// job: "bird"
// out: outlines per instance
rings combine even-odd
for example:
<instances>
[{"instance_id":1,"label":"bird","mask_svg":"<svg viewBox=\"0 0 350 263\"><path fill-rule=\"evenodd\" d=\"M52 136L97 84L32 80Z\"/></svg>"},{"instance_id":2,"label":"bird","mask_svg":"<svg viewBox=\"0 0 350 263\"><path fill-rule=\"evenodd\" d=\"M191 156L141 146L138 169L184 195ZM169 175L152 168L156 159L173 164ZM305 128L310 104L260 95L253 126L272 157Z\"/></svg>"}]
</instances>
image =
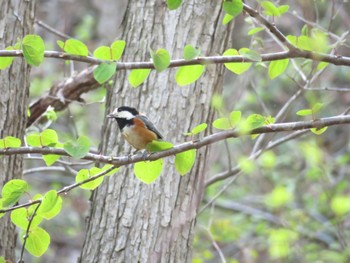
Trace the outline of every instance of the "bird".
<instances>
[{"instance_id":1,"label":"bird","mask_svg":"<svg viewBox=\"0 0 350 263\"><path fill-rule=\"evenodd\" d=\"M136 152L143 149L147 149L147 144L151 143L154 140L161 140L164 138L152 122L148 118L146 115L140 113L139 111L132 107L126 106L122 106L117 108L111 113L106 116L116 120L123 137L125 138L128 143L136 149Z\"/></svg>"}]
</instances>

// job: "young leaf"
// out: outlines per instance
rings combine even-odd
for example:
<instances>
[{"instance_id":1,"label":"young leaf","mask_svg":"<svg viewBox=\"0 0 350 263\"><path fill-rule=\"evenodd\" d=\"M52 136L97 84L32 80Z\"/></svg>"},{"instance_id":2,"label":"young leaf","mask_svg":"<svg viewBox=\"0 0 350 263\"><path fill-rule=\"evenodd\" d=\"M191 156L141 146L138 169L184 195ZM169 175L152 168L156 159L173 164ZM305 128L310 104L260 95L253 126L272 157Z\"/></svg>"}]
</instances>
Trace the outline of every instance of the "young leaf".
<instances>
[{"instance_id":1,"label":"young leaf","mask_svg":"<svg viewBox=\"0 0 350 263\"><path fill-rule=\"evenodd\" d=\"M183 0L167 0L167 5L169 10L174 10L176 9L181 5L182 1Z\"/></svg>"},{"instance_id":2,"label":"young leaf","mask_svg":"<svg viewBox=\"0 0 350 263\"><path fill-rule=\"evenodd\" d=\"M289 6L287 5L282 5L278 7L279 15L280 16L285 13L289 10Z\"/></svg>"},{"instance_id":3,"label":"young leaf","mask_svg":"<svg viewBox=\"0 0 350 263\"><path fill-rule=\"evenodd\" d=\"M153 62L154 65L157 71L160 72L164 70L169 67L170 61L170 56L167 50L163 49L159 49L155 52L152 50L150 50L151 55Z\"/></svg>"},{"instance_id":4,"label":"young leaf","mask_svg":"<svg viewBox=\"0 0 350 263\"><path fill-rule=\"evenodd\" d=\"M191 134L194 135L199 133L203 131L207 128L208 125L205 123L203 123L198 125L192 129Z\"/></svg>"},{"instance_id":5,"label":"young leaf","mask_svg":"<svg viewBox=\"0 0 350 263\"><path fill-rule=\"evenodd\" d=\"M175 161L175 166L176 170L181 174L179 175L184 175L189 172L192 168L194 164L196 156L196 149L192 149L181 153L176 154Z\"/></svg>"},{"instance_id":6,"label":"young leaf","mask_svg":"<svg viewBox=\"0 0 350 263\"><path fill-rule=\"evenodd\" d=\"M33 133L26 136L26 141L28 145L35 147L40 147L42 146L41 142L41 138L39 133Z\"/></svg>"},{"instance_id":7,"label":"young leaf","mask_svg":"<svg viewBox=\"0 0 350 263\"><path fill-rule=\"evenodd\" d=\"M88 179L93 176L96 175L102 171L100 168L94 167L89 170L85 169L81 169L78 173L76 177L76 183L79 183L83 181ZM96 188L103 182L104 176L102 176L92 181L86 183L80 186L80 188L84 189L93 190Z\"/></svg>"},{"instance_id":8,"label":"young leaf","mask_svg":"<svg viewBox=\"0 0 350 263\"><path fill-rule=\"evenodd\" d=\"M240 74L241 74L248 70L252 64L253 63L246 63L240 62L242 63L224 63L225 67L234 73L239 75ZM223 56L238 56L239 54L237 50L235 49L229 49L224 52Z\"/></svg>"},{"instance_id":9,"label":"young leaf","mask_svg":"<svg viewBox=\"0 0 350 263\"><path fill-rule=\"evenodd\" d=\"M26 181L18 179L14 179L9 181L3 186L2 193L2 206L7 207L17 202L23 194L24 193L28 190L28 185Z\"/></svg>"},{"instance_id":10,"label":"young leaf","mask_svg":"<svg viewBox=\"0 0 350 263\"><path fill-rule=\"evenodd\" d=\"M107 46L101 46L99 47L93 52L93 56L96 58L104 60L110 60L112 59L111 54L111 48Z\"/></svg>"},{"instance_id":11,"label":"young leaf","mask_svg":"<svg viewBox=\"0 0 350 263\"><path fill-rule=\"evenodd\" d=\"M217 129L222 130L228 130L234 128L231 125L230 120L227 118L219 118L215 120L212 125Z\"/></svg>"},{"instance_id":12,"label":"young leaf","mask_svg":"<svg viewBox=\"0 0 350 263\"><path fill-rule=\"evenodd\" d=\"M190 60L195 58L199 56L200 52L200 50L195 48L194 47L190 45L186 45L184 49L184 59L186 60Z\"/></svg>"},{"instance_id":13,"label":"young leaf","mask_svg":"<svg viewBox=\"0 0 350 263\"><path fill-rule=\"evenodd\" d=\"M46 154L48 155L44 155L42 156L47 166L50 166L57 161L60 157L60 155L50 154Z\"/></svg>"},{"instance_id":14,"label":"young leaf","mask_svg":"<svg viewBox=\"0 0 350 263\"><path fill-rule=\"evenodd\" d=\"M289 63L289 59L281 59L283 60L278 60L270 62L268 72L269 76L271 80L282 74L286 69Z\"/></svg>"},{"instance_id":15,"label":"young leaf","mask_svg":"<svg viewBox=\"0 0 350 263\"><path fill-rule=\"evenodd\" d=\"M165 141L160 141L154 140L146 146L147 151L152 152L157 152L169 149L173 147L173 144L169 142Z\"/></svg>"},{"instance_id":16,"label":"young leaf","mask_svg":"<svg viewBox=\"0 0 350 263\"><path fill-rule=\"evenodd\" d=\"M84 136L80 136L76 142L70 141L66 142L63 146L64 149L67 153L73 157L78 159L83 157L89 152L90 144L88 137Z\"/></svg>"},{"instance_id":17,"label":"young leaf","mask_svg":"<svg viewBox=\"0 0 350 263\"><path fill-rule=\"evenodd\" d=\"M3 148L19 148L21 145L21 140L15 137L10 136L6 136L4 139L0 139L0 149Z\"/></svg>"},{"instance_id":18,"label":"young leaf","mask_svg":"<svg viewBox=\"0 0 350 263\"><path fill-rule=\"evenodd\" d=\"M264 1L260 3L261 7L265 10L264 13L269 16L279 16L280 14L278 9L272 2L268 1Z\"/></svg>"},{"instance_id":19,"label":"young leaf","mask_svg":"<svg viewBox=\"0 0 350 263\"><path fill-rule=\"evenodd\" d=\"M226 13L222 21L222 24L225 25L229 23L229 22L233 20L234 16L232 16Z\"/></svg>"},{"instance_id":20,"label":"young leaf","mask_svg":"<svg viewBox=\"0 0 350 263\"><path fill-rule=\"evenodd\" d=\"M14 59L14 57L0 57L0 70L4 69L10 66L12 63ZM9 46L4 49L6 50L13 50L15 49L11 46Z\"/></svg>"},{"instance_id":21,"label":"young leaf","mask_svg":"<svg viewBox=\"0 0 350 263\"><path fill-rule=\"evenodd\" d=\"M257 27L253 28L248 31L248 35L253 35L258 33L259 32L264 30L264 28L260 27Z\"/></svg>"},{"instance_id":22,"label":"young leaf","mask_svg":"<svg viewBox=\"0 0 350 263\"><path fill-rule=\"evenodd\" d=\"M241 157L238 161L240 168L244 173L249 174L253 173L255 171L256 167L255 162L251 160L246 157Z\"/></svg>"},{"instance_id":23,"label":"young leaf","mask_svg":"<svg viewBox=\"0 0 350 263\"><path fill-rule=\"evenodd\" d=\"M147 184L149 184L155 181L160 175L163 168L163 159L157 159L159 160L142 162L135 163L134 168L134 172L136 177L141 181Z\"/></svg>"},{"instance_id":24,"label":"young leaf","mask_svg":"<svg viewBox=\"0 0 350 263\"><path fill-rule=\"evenodd\" d=\"M338 195L334 197L333 198L331 202L331 208L334 213L338 216L343 216L348 213L350 212L350 197L345 195Z\"/></svg>"},{"instance_id":25,"label":"young leaf","mask_svg":"<svg viewBox=\"0 0 350 263\"><path fill-rule=\"evenodd\" d=\"M318 71L323 69L329 65L329 63L327 62L321 62L317 65L317 69Z\"/></svg>"},{"instance_id":26,"label":"young leaf","mask_svg":"<svg viewBox=\"0 0 350 263\"><path fill-rule=\"evenodd\" d=\"M29 210L30 209L22 208L18 208L20 209L13 210L11 213L11 219L12 223L16 225L18 227L25 230L28 226L30 218L31 218L32 214ZM37 226L42 222L43 218L39 216L36 215L33 219L31 225L31 227L33 227ZM34 205L32 206L35 207L38 205L38 204Z\"/></svg>"},{"instance_id":27,"label":"young leaf","mask_svg":"<svg viewBox=\"0 0 350 263\"><path fill-rule=\"evenodd\" d=\"M232 126L236 126L239 122L241 119L241 112L239 111L232 111L230 114L230 122Z\"/></svg>"},{"instance_id":28,"label":"young leaf","mask_svg":"<svg viewBox=\"0 0 350 263\"><path fill-rule=\"evenodd\" d=\"M42 217L48 220L56 216L60 211L62 207L62 199L57 193L55 190L49 190L45 195L39 208L38 209L37 214Z\"/></svg>"},{"instance_id":29,"label":"young leaf","mask_svg":"<svg viewBox=\"0 0 350 263\"><path fill-rule=\"evenodd\" d=\"M199 79L199 77L203 74L205 67L204 65L192 65L188 66L183 66L179 67L176 73L175 79L178 85L183 86L188 85L194 82Z\"/></svg>"},{"instance_id":30,"label":"young leaf","mask_svg":"<svg viewBox=\"0 0 350 263\"><path fill-rule=\"evenodd\" d=\"M248 115L247 120L246 120L249 125L250 129L254 129L262 126L265 125L266 121L267 118L261 115L257 114L253 114L249 116Z\"/></svg>"},{"instance_id":31,"label":"young leaf","mask_svg":"<svg viewBox=\"0 0 350 263\"><path fill-rule=\"evenodd\" d=\"M318 135L320 135L326 131L328 127L324 127L319 129L317 128L310 128L310 131L315 134Z\"/></svg>"},{"instance_id":32,"label":"young leaf","mask_svg":"<svg viewBox=\"0 0 350 263\"><path fill-rule=\"evenodd\" d=\"M233 0L231 1L224 1L223 4L223 8L226 13L234 17L238 15L242 12L243 8L243 5L242 0Z\"/></svg>"},{"instance_id":33,"label":"young leaf","mask_svg":"<svg viewBox=\"0 0 350 263\"><path fill-rule=\"evenodd\" d=\"M313 113L317 113L318 112L324 107L323 103L315 103L312 108Z\"/></svg>"},{"instance_id":34,"label":"young leaf","mask_svg":"<svg viewBox=\"0 0 350 263\"><path fill-rule=\"evenodd\" d=\"M239 51L239 54L243 56L241 57L247 58L247 59L259 62L263 61L262 60L261 55L257 52L256 51L245 48L241 48Z\"/></svg>"},{"instance_id":35,"label":"young leaf","mask_svg":"<svg viewBox=\"0 0 350 263\"><path fill-rule=\"evenodd\" d=\"M70 54L74 55L87 56L88 54L88 49L87 47L82 41L74 39L68 39L64 44L64 51Z\"/></svg>"},{"instance_id":36,"label":"young leaf","mask_svg":"<svg viewBox=\"0 0 350 263\"><path fill-rule=\"evenodd\" d=\"M58 136L55 130L49 129L47 129L40 133L41 138L41 142L42 146L52 146L58 143Z\"/></svg>"},{"instance_id":37,"label":"young leaf","mask_svg":"<svg viewBox=\"0 0 350 263\"><path fill-rule=\"evenodd\" d=\"M303 109L298 111L297 110L296 115L302 116L306 116L314 114L313 113L312 109Z\"/></svg>"},{"instance_id":38,"label":"young leaf","mask_svg":"<svg viewBox=\"0 0 350 263\"><path fill-rule=\"evenodd\" d=\"M140 85L146 80L149 75L151 71L151 69L132 69L128 77L128 80L131 85L135 88Z\"/></svg>"},{"instance_id":39,"label":"young leaf","mask_svg":"<svg viewBox=\"0 0 350 263\"><path fill-rule=\"evenodd\" d=\"M35 66L39 66L42 62L44 57L45 46L43 41L41 37L37 35L26 35L23 39L22 43L23 55L28 64Z\"/></svg>"},{"instance_id":40,"label":"young leaf","mask_svg":"<svg viewBox=\"0 0 350 263\"><path fill-rule=\"evenodd\" d=\"M116 40L118 41L114 41L111 45L111 59L116 61L120 59L124 51L126 44L126 42L122 40Z\"/></svg>"},{"instance_id":41,"label":"young leaf","mask_svg":"<svg viewBox=\"0 0 350 263\"><path fill-rule=\"evenodd\" d=\"M39 227L35 227L30 229L29 235L27 239L25 247L28 252L32 255L38 257L42 256L45 253L49 246L50 242L50 237L48 233L43 229ZM22 231L22 236L23 238L24 234Z\"/></svg>"},{"instance_id":42,"label":"young leaf","mask_svg":"<svg viewBox=\"0 0 350 263\"><path fill-rule=\"evenodd\" d=\"M96 81L100 84L102 84L109 80L115 73L116 71L117 65L114 61L114 63L103 63L99 65L99 66L95 68L93 74Z\"/></svg>"},{"instance_id":43,"label":"young leaf","mask_svg":"<svg viewBox=\"0 0 350 263\"><path fill-rule=\"evenodd\" d=\"M112 170L106 174L104 175L106 176L110 176L116 173L119 169L120 168L116 168ZM107 170L113 166L112 164L108 164L104 165L101 169L101 172Z\"/></svg>"},{"instance_id":44,"label":"young leaf","mask_svg":"<svg viewBox=\"0 0 350 263\"><path fill-rule=\"evenodd\" d=\"M271 193L266 196L265 199L265 204L273 208L278 208L286 204L291 201L293 197L291 193L283 186L276 186Z\"/></svg>"}]
</instances>

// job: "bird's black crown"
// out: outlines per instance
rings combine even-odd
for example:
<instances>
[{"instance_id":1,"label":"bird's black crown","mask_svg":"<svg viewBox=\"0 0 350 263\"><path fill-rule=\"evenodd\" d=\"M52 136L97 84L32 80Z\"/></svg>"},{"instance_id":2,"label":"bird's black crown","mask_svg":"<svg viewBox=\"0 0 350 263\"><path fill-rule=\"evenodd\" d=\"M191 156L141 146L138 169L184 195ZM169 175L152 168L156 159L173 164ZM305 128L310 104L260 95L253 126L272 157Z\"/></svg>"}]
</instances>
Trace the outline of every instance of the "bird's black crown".
<instances>
[{"instance_id":1,"label":"bird's black crown","mask_svg":"<svg viewBox=\"0 0 350 263\"><path fill-rule=\"evenodd\" d=\"M118 108L118 112L127 111L133 114L134 115L139 115L139 113L135 108L126 106L122 106Z\"/></svg>"}]
</instances>

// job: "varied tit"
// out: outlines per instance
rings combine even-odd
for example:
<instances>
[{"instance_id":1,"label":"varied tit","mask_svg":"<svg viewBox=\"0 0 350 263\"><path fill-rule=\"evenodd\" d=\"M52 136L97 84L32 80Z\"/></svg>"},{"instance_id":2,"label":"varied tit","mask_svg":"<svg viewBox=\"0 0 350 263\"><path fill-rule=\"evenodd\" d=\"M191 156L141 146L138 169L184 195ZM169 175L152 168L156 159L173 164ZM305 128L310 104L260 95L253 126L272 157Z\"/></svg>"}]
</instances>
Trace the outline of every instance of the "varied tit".
<instances>
[{"instance_id":1,"label":"varied tit","mask_svg":"<svg viewBox=\"0 0 350 263\"><path fill-rule=\"evenodd\" d=\"M117 108L110 114L106 116L109 118L114 118L117 122L123 136L128 142L130 144L137 150L145 149L147 144L154 140L163 139L163 137L150 120L144 115L139 113L135 108L124 106Z\"/></svg>"}]
</instances>

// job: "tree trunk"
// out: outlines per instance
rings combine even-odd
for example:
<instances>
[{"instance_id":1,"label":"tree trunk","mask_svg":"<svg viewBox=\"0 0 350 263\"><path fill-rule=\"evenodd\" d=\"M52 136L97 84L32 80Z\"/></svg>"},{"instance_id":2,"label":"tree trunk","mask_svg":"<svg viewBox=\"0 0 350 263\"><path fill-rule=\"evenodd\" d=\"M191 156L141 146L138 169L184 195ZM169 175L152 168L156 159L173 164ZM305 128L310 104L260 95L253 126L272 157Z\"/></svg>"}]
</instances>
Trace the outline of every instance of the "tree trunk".
<instances>
[{"instance_id":1,"label":"tree trunk","mask_svg":"<svg viewBox=\"0 0 350 263\"><path fill-rule=\"evenodd\" d=\"M23 139L26 125L28 104L29 86L30 68L23 58L16 58L11 67L0 71L0 138L8 136L13 136ZM17 42L17 38L23 38L23 36L32 32L34 20L35 1L7 0L0 1L0 49L4 49L6 46L13 45ZM16 238L15 227L10 220L9 213L0 219L0 255L9 260L15 261L15 250ZM0 158L0 188L6 182L12 179L21 178L22 174L22 158L19 154Z\"/></svg>"},{"instance_id":2,"label":"tree trunk","mask_svg":"<svg viewBox=\"0 0 350 263\"><path fill-rule=\"evenodd\" d=\"M94 193L86 237L81 256L81 262L191 262L191 247L197 210L202 197L208 152L207 148L198 151L195 165L190 173L182 177L174 169L174 158L167 158L164 163L163 173L155 182L149 185L140 182L133 174L132 166L122 168L116 175L106 178L104 183ZM199 47L202 51L202 55L222 54L229 39L232 28L220 25L223 15L220 2L216 1L184 1L182 7L175 11L168 11L164 0L134 0L129 2L122 25L122 37L127 44L123 61L146 61L150 59L148 48L155 50L159 48L166 48L173 58L182 58L185 44ZM139 88L133 89L127 81L128 71L117 72L113 89L109 90L106 111L110 112L117 106L133 106L146 113L167 140L173 143L179 143L189 140L182 134L202 122L211 123L213 114L210 104L213 93L222 87L223 66L207 66L204 76L193 85L180 88L174 81L176 69L171 69L161 73L152 72L147 81ZM116 123L106 119L103 128L101 147L103 153L118 155L127 155L131 150L121 137Z\"/></svg>"}]
</instances>

